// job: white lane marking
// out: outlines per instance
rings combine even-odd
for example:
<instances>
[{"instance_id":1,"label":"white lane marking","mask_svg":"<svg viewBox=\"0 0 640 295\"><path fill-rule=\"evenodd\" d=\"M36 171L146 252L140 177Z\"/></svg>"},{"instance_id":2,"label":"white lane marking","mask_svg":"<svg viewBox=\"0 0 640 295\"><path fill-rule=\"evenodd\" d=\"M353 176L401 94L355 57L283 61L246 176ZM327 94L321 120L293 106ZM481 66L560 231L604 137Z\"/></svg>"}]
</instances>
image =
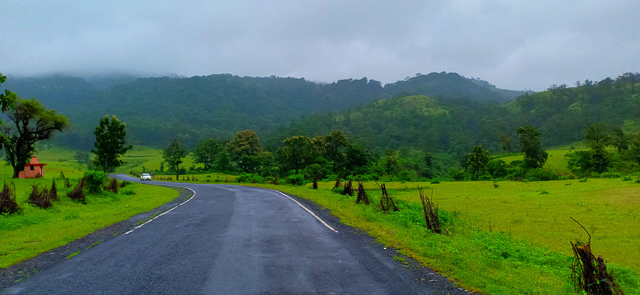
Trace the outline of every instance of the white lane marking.
<instances>
[{"instance_id":1,"label":"white lane marking","mask_svg":"<svg viewBox=\"0 0 640 295\"><path fill-rule=\"evenodd\" d=\"M173 187L179 187L184 188L189 190L193 193L191 197L185 201L160 214L141 224L135 227L129 231L125 233L125 235L129 234L135 230L140 228L145 225L162 216L172 211L178 207L179 206L183 205L188 202L196 196L196 192L192 189L187 187L175 186L170 186ZM166 185L162 185L160 186L164 186Z\"/></svg>"},{"instance_id":2,"label":"white lane marking","mask_svg":"<svg viewBox=\"0 0 640 295\"><path fill-rule=\"evenodd\" d=\"M300 203L296 200L281 192L276 190L272 190L279 193L284 196L288 198L292 201L294 202L305 210L309 213L319 221L326 227L332 231L336 233L338 233L339 232L329 225L314 213Z\"/></svg>"}]
</instances>

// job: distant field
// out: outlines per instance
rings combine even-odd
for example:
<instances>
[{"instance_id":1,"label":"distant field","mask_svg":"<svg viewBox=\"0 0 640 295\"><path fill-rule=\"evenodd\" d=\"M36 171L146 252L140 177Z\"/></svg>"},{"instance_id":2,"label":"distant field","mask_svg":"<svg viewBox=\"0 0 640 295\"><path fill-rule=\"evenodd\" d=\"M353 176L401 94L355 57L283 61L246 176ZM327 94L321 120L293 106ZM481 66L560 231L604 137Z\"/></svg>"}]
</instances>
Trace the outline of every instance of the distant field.
<instances>
[{"instance_id":1,"label":"distant field","mask_svg":"<svg viewBox=\"0 0 640 295\"><path fill-rule=\"evenodd\" d=\"M561 176L568 175L572 174L571 170L567 167L567 160L565 159L565 155L570 152L575 151L568 148L561 148L563 149L546 150L549 155L548 159L543 168L549 169ZM521 155L517 156L511 156L499 158L507 163L518 160L522 160L524 156Z\"/></svg>"}]
</instances>

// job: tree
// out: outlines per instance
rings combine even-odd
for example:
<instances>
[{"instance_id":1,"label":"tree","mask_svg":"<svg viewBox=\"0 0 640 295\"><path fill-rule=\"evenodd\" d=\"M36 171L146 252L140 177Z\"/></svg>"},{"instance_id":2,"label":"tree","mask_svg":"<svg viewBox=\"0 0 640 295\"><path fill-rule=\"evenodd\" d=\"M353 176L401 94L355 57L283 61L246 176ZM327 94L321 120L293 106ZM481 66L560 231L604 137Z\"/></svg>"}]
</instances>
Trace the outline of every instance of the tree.
<instances>
[{"instance_id":1,"label":"tree","mask_svg":"<svg viewBox=\"0 0 640 295\"><path fill-rule=\"evenodd\" d=\"M540 138L541 134L536 128L531 125L528 125L524 127L519 127L516 132L519 136L520 144L522 151L525 154L523 163L526 168L542 168L548 157L548 154L542 147Z\"/></svg>"},{"instance_id":2,"label":"tree","mask_svg":"<svg viewBox=\"0 0 640 295\"><path fill-rule=\"evenodd\" d=\"M314 148L310 138L305 136L294 136L283 140L284 146L278 149L276 153L278 160L282 165L282 166L288 170L294 170L297 175L300 170L313 163L312 162L315 158Z\"/></svg>"},{"instance_id":3,"label":"tree","mask_svg":"<svg viewBox=\"0 0 640 295\"><path fill-rule=\"evenodd\" d=\"M16 94L6 89L5 88L4 94L0 93L0 110L3 114L10 109L15 109L15 103L17 99ZM0 85L6 81L6 76L4 76L0 72ZM1 133L0 132L0 142L1 143L9 138ZM0 125L4 124L0 117ZM0 143L0 150L4 146Z\"/></svg>"},{"instance_id":4,"label":"tree","mask_svg":"<svg viewBox=\"0 0 640 295\"><path fill-rule=\"evenodd\" d=\"M585 132L584 138L588 145L592 151L593 166L594 170L598 173L604 172L609 165L609 155L605 147L611 143L611 139L607 132L607 125L601 122L590 125Z\"/></svg>"},{"instance_id":5,"label":"tree","mask_svg":"<svg viewBox=\"0 0 640 295\"><path fill-rule=\"evenodd\" d=\"M387 175L390 175L399 168L399 163L400 157L399 152L389 148L385 149L385 154L383 158L383 164Z\"/></svg>"},{"instance_id":6,"label":"tree","mask_svg":"<svg viewBox=\"0 0 640 295\"><path fill-rule=\"evenodd\" d=\"M478 146L474 146L472 153L468 155L467 168L472 174L475 180L479 180L480 175L487 170L487 165L490 160L490 155L489 151L483 149L481 145L476 145Z\"/></svg>"},{"instance_id":7,"label":"tree","mask_svg":"<svg viewBox=\"0 0 640 295\"><path fill-rule=\"evenodd\" d=\"M179 165L184 162L182 160L188 153L188 151L182 147L179 141L175 137L170 144L163 151L163 158L165 162L169 165L169 170L175 171L176 175L176 180L180 174L180 170Z\"/></svg>"},{"instance_id":8,"label":"tree","mask_svg":"<svg viewBox=\"0 0 640 295\"><path fill-rule=\"evenodd\" d=\"M126 123L119 121L114 114L110 119L107 114L104 118L100 119L99 126L97 126L94 132L95 138L94 148L90 151L96 155L93 164L102 168L103 172L113 172L118 167L126 163L123 161L119 160L119 157L125 154L128 150L132 149L131 145L126 145L125 136L126 138Z\"/></svg>"},{"instance_id":9,"label":"tree","mask_svg":"<svg viewBox=\"0 0 640 295\"><path fill-rule=\"evenodd\" d=\"M508 134L504 132L500 132L498 139L502 144L502 149L508 153L511 153L511 143L513 142L513 138L511 138Z\"/></svg>"},{"instance_id":10,"label":"tree","mask_svg":"<svg viewBox=\"0 0 640 295\"><path fill-rule=\"evenodd\" d=\"M629 148L629 144L627 135L625 135L622 129L618 126L614 126L609 129L609 142L612 146L616 147L619 153Z\"/></svg>"},{"instance_id":11,"label":"tree","mask_svg":"<svg viewBox=\"0 0 640 295\"><path fill-rule=\"evenodd\" d=\"M262 150L259 138L255 132L251 130L245 130L237 132L234 138L226 145L226 149L228 150L231 157L234 161L240 161L243 155L253 156L257 156Z\"/></svg>"},{"instance_id":12,"label":"tree","mask_svg":"<svg viewBox=\"0 0 640 295\"><path fill-rule=\"evenodd\" d=\"M337 173L339 169L344 169L345 156L344 152L348 145L348 141L345 135L339 131L335 130L330 134L325 136L314 138L314 143L317 138L319 139L317 144L323 157L328 160L333 162L333 170Z\"/></svg>"},{"instance_id":13,"label":"tree","mask_svg":"<svg viewBox=\"0 0 640 295\"><path fill-rule=\"evenodd\" d=\"M232 160L227 150L222 150L218 155L215 162L214 166L215 170L221 172L226 173L230 173L234 171L235 169L233 165Z\"/></svg>"},{"instance_id":14,"label":"tree","mask_svg":"<svg viewBox=\"0 0 640 295\"><path fill-rule=\"evenodd\" d=\"M12 121L14 126L3 127L5 135L3 138L2 143L5 149L5 157L12 166L14 171L13 178L18 178L20 171L24 170L25 164L28 163L36 152L35 143L43 140L50 139L56 131L60 132L69 126L68 119L64 116L59 114L54 110L47 110L38 100L34 98L27 100L18 98L15 104L15 109L9 112L8 118Z\"/></svg>"},{"instance_id":15,"label":"tree","mask_svg":"<svg viewBox=\"0 0 640 295\"><path fill-rule=\"evenodd\" d=\"M638 132L632 139L631 137L628 154L631 159L640 165L640 132Z\"/></svg>"},{"instance_id":16,"label":"tree","mask_svg":"<svg viewBox=\"0 0 640 295\"><path fill-rule=\"evenodd\" d=\"M216 159L218 155L222 150L222 146L214 139L211 138L206 140L201 141L192 152L192 156L196 164L204 164L204 170L209 170L213 169Z\"/></svg>"},{"instance_id":17,"label":"tree","mask_svg":"<svg viewBox=\"0 0 640 295\"><path fill-rule=\"evenodd\" d=\"M359 145L348 145L345 150L345 154L344 167L347 172L352 175L361 174L365 174L369 170L372 158L369 152L363 147Z\"/></svg>"},{"instance_id":18,"label":"tree","mask_svg":"<svg viewBox=\"0 0 640 295\"><path fill-rule=\"evenodd\" d=\"M80 150L77 150L75 156L74 154L74 158L78 164L85 165L89 165L90 163L90 157L89 153L84 152Z\"/></svg>"}]
</instances>

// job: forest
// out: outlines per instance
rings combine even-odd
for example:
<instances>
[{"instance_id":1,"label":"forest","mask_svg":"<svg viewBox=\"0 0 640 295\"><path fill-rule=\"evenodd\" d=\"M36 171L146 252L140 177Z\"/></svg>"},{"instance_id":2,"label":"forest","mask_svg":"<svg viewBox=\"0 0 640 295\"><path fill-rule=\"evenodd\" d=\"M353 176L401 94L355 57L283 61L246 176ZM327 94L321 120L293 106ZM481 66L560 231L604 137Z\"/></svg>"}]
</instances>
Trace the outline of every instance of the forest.
<instances>
[{"instance_id":1,"label":"forest","mask_svg":"<svg viewBox=\"0 0 640 295\"><path fill-rule=\"evenodd\" d=\"M491 177L525 178L529 170L521 170L519 165L493 164L502 167L498 177L483 167L485 176L471 173L460 175L457 171L467 171L470 156L478 147L495 157L524 151L522 134L517 134L517 129L530 125L538 133L540 149L575 144L585 139L585 131L597 122L607 138L605 147L617 149L607 154L607 165L602 168L584 160L591 157L579 152L572 156L571 168L583 174L608 171L629 172L637 169L633 154L640 110L640 74L625 73L614 79L578 82L574 87L553 85L543 92L522 92L499 89L485 81L442 72L425 75L419 74L384 86L378 81L365 78L341 80L330 84L314 83L301 78L260 77L240 77L227 74L190 77L134 78L128 77L89 81L79 78L53 76L45 78L9 78L4 85L21 96L36 96L45 105L68 117L72 126L56 137L55 144L66 146L86 153L92 146L97 119L109 113L126 123L128 144L165 148L173 140L179 141L187 150L197 151L203 143L212 140L231 156L231 163L223 172L258 172L257 166L280 167L279 175L286 177L292 165L286 159L285 150L313 143L313 152L300 168L305 169L308 165L333 166L320 175L402 175L402 179L437 178L457 179ZM339 134L341 144L337 147L343 159L361 159L357 171L344 171L339 159L322 150L322 141L334 134ZM250 132L259 144L258 152L243 155L228 148L241 132ZM264 176L273 176L272 167L259 172ZM396 158L393 169L387 166L391 158Z\"/></svg>"}]
</instances>

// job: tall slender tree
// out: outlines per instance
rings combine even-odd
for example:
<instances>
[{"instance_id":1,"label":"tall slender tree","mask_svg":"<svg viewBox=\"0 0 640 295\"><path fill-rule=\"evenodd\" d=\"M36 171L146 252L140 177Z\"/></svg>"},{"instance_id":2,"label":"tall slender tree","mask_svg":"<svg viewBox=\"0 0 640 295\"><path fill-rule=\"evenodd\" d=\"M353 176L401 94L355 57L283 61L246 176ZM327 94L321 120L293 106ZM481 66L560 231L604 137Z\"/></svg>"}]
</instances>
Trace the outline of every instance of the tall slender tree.
<instances>
[{"instance_id":1,"label":"tall slender tree","mask_svg":"<svg viewBox=\"0 0 640 295\"><path fill-rule=\"evenodd\" d=\"M96 140L94 144L95 148L90 151L96 155L96 157L93 162L95 166L100 166L104 172L113 172L118 167L125 164L125 162L118 159L133 147L130 145L126 145L125 136L126 138L126 123L121 123L114 114L110 119L107 114L104 118L100 119L99 126L97 126L94 132Z\"/></svg>"}]
</instances>

